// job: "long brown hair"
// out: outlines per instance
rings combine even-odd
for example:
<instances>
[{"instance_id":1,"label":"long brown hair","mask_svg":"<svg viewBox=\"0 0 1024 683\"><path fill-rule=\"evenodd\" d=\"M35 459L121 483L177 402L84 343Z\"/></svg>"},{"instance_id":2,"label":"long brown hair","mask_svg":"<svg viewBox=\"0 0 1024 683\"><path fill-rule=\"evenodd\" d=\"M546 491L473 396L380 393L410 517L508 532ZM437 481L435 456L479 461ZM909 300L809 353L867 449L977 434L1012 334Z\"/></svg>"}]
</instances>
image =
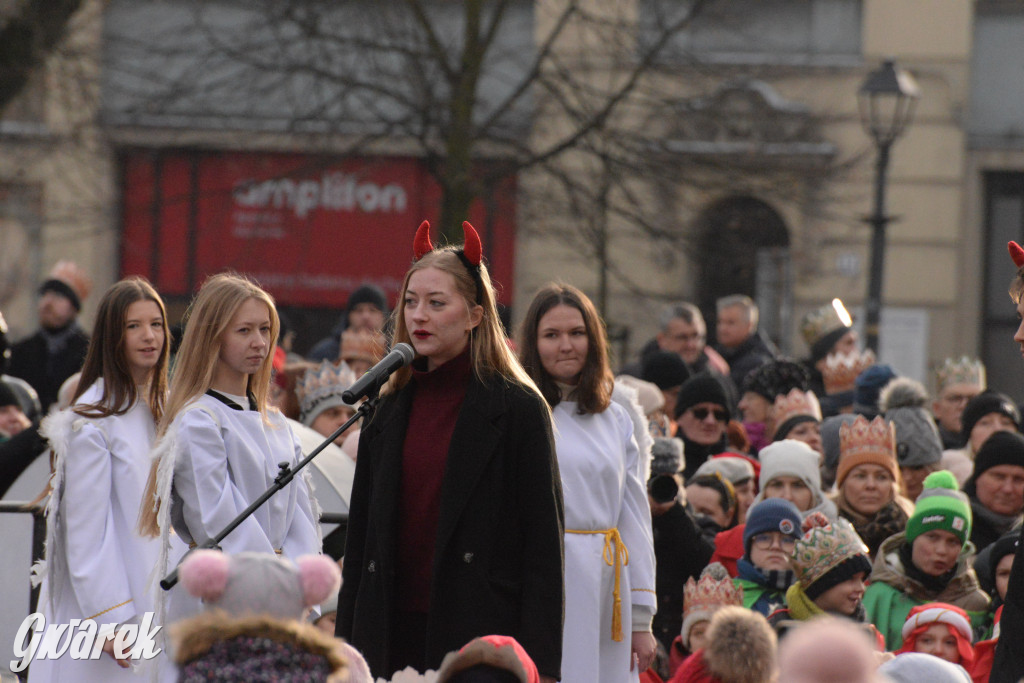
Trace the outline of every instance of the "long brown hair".
<instances>
[{"instance_id":1,"label":"long brown hair","mask_svg":"<svg viewBox=\"0 0 1024 683\"><path fill-rule=\"evenodd\" d=\"M184 316L185 330L178 352L166 407L157 431L158 438L163 436L177 415L185 406L208 390L212 384L221 349L223 334L238 310L250 298L266 303L271 323L270 340L277 340L280 324L273 298L249 278L235 273L223 273L207 278ZM154 536L158 534L157 505L168 504L170 501L157 501L157 477L159 461L153 460L140 514L139 529L143 535ZM272 345L256 373L249 375L246 391L254 397L257 408L266 419L268 408L269 381L271 375L274 350Z\"/></svg>"},{"instance_id":2,"label":"long brown hair","mask_svg":"<svg viewBox=\"0 0 1024 683\"><path fill-rule=\"evenodd\" d=\"M470 358L475 375L482 382L495 378L510 379L522 384L540 396L540 392L509 347L497 310L495 292L485 264L481 263L480 268L482 318L480 324L472 330L470 337ZM458 247L446 246L427 253L411 266L404 279L397 305L393 313L394 333L394 343L412 343L404 314L404 302L411 274L426 268L434 268L452 276L455 282L457 292L463 299L468 309L476 306L477 288L473 277L456 253ZM395 372L382 390L382 394L396 392L407 384L411 377L411 368L405 367Z\"/></svg>"},{"instance_id":3,"label":"long brown hair","mask_svg":"<svg viewBox=\"0 0 1024 683\"><path fill-rule=\"evenodd\" d=\"M554 379L544 368L538 353L538 331L541 318L554 307L564 305L576 309L582 314L588 342L587 354L576 390L579 414L601 413L610 405L614 379L609 363L607 338L604 324L590 299L580 289L564 283L552 283L541 289L535 296L527 312L521 328L519 352L522 365L540 388L542 394L552 408L560 402L560 391Z\"/></svg>"},{"instance_id":4,"label":"long brown hair","mask_svg":"<svg viewBox=\"0 0 1024 683\"><path fill-rule=\"evenodd\" d=\"M164 303L152 285L143 277L130 277L115 283L104 295L100 303L95 324L79 381L71 402L74 412L85 417L102 417L125 414L139 398L139 390L132 375L125 349L126 317L128 308L134 303L141 301L151 301L158 307L164 330L164 339L157 363L153 368L146 401L154 419L159 422L163 413L166 396L170 338ZM103 397L95 403L78 405L73 404L99 379L103 379Z\"/></svg>"}]
</instances>

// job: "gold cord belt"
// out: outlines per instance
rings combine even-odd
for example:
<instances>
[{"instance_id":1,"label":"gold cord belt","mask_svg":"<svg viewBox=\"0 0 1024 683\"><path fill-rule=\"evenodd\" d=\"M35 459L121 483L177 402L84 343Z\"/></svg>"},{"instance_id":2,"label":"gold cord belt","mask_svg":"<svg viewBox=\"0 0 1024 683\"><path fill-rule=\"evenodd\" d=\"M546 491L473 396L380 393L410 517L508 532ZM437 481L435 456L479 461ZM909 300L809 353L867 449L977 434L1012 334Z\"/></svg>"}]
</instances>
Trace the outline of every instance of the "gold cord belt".
<instances>
[{"instance_id":1,"label":"gold cord belt","mask_svg":"<svg viewBox=\"0 0 1024 683\"><path fill-rule=\"evenodd\" d=\"M617 528L598 530L566 530L566 534L604 535L603 557L607 565L614 568L613 608L612 621L612 640L618 642L623 640L621 617L620 575L622 566L628 565L629 559L628 550L622 540Z\"/></svg>"}]
</instances>

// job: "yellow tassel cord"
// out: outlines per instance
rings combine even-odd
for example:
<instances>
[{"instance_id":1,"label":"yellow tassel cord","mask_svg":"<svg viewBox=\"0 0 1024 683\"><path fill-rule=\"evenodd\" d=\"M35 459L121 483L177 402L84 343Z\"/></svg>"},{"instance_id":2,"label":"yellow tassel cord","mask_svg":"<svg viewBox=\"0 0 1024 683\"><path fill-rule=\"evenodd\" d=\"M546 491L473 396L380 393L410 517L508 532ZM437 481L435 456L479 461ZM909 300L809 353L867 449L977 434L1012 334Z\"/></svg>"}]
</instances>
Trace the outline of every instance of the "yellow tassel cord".
<instances>
[{"instance_id":1,"label":"yellow tassel cord","mask_svg":"<svg viewBox=\"0 0 1024 683\"><path fill-rule=\"evenodd\" d=\"M603 555L607 565L614 568L613 608L612 619L612 640L618 642L623 640L620 587L621 568L629 563L629 555L628 550L624 544L617 528L599 530L566 530L566 533L575 534L604 535Z\"/></svg>"}]
</instances>

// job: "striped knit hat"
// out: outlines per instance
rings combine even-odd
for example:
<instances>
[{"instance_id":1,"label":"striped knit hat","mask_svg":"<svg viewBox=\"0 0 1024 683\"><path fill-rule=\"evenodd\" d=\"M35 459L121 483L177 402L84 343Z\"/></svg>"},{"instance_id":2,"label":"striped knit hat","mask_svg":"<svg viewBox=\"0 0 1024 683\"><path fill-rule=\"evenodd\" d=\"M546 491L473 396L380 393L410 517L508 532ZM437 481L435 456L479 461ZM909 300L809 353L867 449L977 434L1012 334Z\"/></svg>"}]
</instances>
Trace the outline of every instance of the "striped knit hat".
<instances>
[{"instance_id":1,"label":"striped knit hat","mask_svg":"<svg viewBox=\"0 0 1024 683\"><path fill-rule=\"evenodd\" d=\"M970 502L966 494L958 490L957 482L954 475L948 470L942 470L932 473L925 479L922 492L917 500L913 514L907 522L905 534L907 541L912 543L919 535L931 530L941 530L950 532L957 536L962 543L966 543L971 533L972 515Z\"/></svg>"}]
</instances>

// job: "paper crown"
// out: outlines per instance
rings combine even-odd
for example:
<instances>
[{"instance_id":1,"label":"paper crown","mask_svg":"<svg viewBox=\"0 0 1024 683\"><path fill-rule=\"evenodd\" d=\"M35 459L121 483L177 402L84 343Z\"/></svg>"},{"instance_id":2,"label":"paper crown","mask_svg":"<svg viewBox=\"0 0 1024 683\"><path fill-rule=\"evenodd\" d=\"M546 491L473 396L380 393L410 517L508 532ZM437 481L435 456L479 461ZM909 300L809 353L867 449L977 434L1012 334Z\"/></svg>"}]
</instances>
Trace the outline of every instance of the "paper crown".
<instances>
[{"instance_id":1,"label":"paper crown","mask_svg":"<svg viewBox=\"0 0 1024 683\"><path fill-rule=\"evenodd\" d=\"M800 582L806 588L843 562L858 555L869 556L869 549L853 528L843 520L832 523L822 512L814 512L805 519L802 526L804 534L796 543L793 555L793 565Z\"/></svg>"},{"instance_id":2,"label":"paper crown","mask_svg":"<svg viewBox=\"0 0 1024 683\"><path fill-rule=\"evenodd\" d=\"M375 364L384 357L386 341L384 335L378 331L361 329L357 330L353 329L344 331L341 336L339 356L339 360L347 362L354 360L366 361Z\"/></svg>"},{"instance_id":3,"label":"paper crown","mask_svg":"<svg viewBox=\"0 0 1024 683\"><path fill-rule=\"evenodd\" d=\"M962 356L958 358L947 358L936 371L936 379L937 391L941 392L945 387L956 384L966 384L977 385L984 389L986 385L986 373L984 364L978 359L973 359L967 356Z\"/></svg>"},{"instance_id":4,"label":"paper crown","mask_svg":"<svg viewBox=\"0 0 1024 683\"><path fill-rule=\"evenodd\" d=\"M698 581L694 581L692 575L684 586L684 620L688 616L697 613L707 613L710 619L710 613L721 607L729 605L742 605L743 593L742 588L734 584L726 569L719 563L715 562L707 566L702 572Z\"/></svg>"},{"instance_id":5,"label":"paper crown","mask_svg":"<svg viewBox=\"0 0 1024 683\"><path fill-rule=\"evenodd\" d=\"M801 322L801 333L808 346L812 346L826 335L839 329L846 329L852 327L852 318L840 299L835 298L828 304L822 306L815 310L805 314Z\"/></svg>"},{"instance_id":6,"label":"paper crown","mask_svg":"<svg viewBox=\"0 0 1024 683\"><path fill-rule=\"evenodd\" d=\"M826 357L822 373L826 395L855 390L857 377L865 370L875 364L876 358L874 352L869 349L862 352L856 351L845 353L833 353Z\"/></svg>"},{"instance_id":7,"label":"paper crown","mask_svg":"<svg viewBox=\"0 0 1024 683\"><path fill-rule=\"evenodd\" d=\"M852 423L840 425L839 431L841 459L856 455L875 455L895 460L896 456L895 445L895 427L891 422L878 415L870 423L862 415L858 415Z\"/></svg>"},{"instance_id":8,"label":"paper crown","mask_svg":"<svg viewBox=\"0 0 1024 683\"><path fill-rule=\"evenodd\" d=\"M307 370L305 374L296 381L295 391L300 404L301 421L307 425L313 421L318 414L327 408L339 405L349 405L343 401L341 394L357 380L355 373L343 362L336 365L324 359L318 367Z\"/></svg>"},{"instance_id":9,"label":"paper crown","mask_svg":"<svg viewBox=\"0 0 1024 683\"><path fill-rule=\"evenodd\" d=\"M810 416L819 422L823 419L819 402L814 393L794 388L788 394L776 396L774 408L775 418L775 425L782 425L791 418L799 416Z\"/></svg>"}]
</instances>

